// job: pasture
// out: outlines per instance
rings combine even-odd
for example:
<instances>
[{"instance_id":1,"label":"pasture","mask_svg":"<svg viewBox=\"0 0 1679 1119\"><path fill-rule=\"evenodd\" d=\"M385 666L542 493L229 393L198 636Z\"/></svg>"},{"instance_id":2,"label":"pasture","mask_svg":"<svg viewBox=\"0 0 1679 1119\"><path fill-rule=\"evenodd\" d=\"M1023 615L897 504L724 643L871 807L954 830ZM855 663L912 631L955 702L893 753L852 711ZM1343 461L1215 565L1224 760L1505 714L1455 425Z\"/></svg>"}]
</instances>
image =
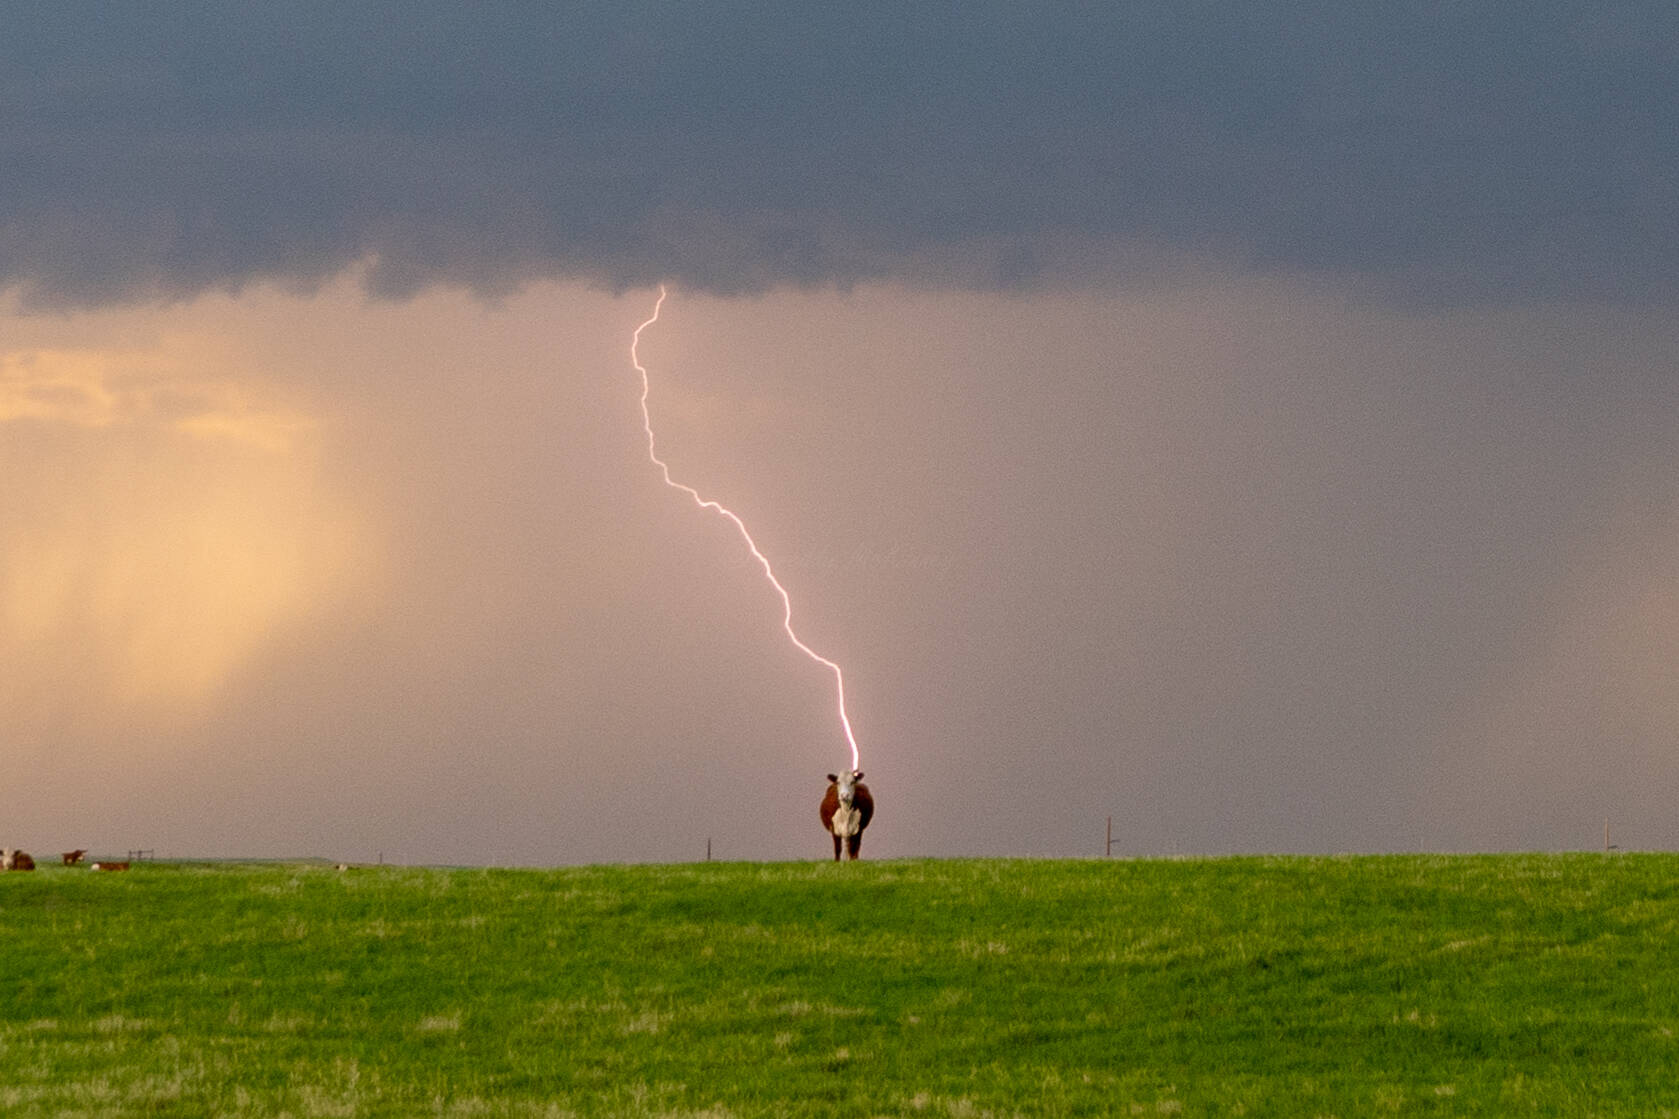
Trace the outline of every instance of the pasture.
<instances>
[{"instance_id":1,"label":"pasture","mask_svg":"<svg viewBox=\"0 0 1679 1119\"><path fill-rule=\"evenodd\" d=\"M124 875L53 866L0 878L0 1115L155 1115L729 1116L1656 1115L1679 1110L1679 856L1614 855L1039 861L980 860L598 867L550 870L351 868L293 864L140 863Z\"/></svg>"}]
</instances>

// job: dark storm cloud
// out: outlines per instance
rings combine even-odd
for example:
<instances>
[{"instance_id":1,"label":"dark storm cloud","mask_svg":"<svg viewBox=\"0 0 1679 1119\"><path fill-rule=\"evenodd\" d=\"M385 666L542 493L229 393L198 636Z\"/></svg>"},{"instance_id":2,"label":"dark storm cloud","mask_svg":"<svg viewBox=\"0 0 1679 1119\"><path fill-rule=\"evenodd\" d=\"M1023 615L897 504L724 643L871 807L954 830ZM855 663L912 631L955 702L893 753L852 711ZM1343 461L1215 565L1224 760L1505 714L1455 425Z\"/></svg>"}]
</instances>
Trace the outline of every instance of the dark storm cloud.
<instances>
[{"instance_id":1,"label":"dark storm cloud","mask_svg":"<svg viewBox=\"0 0 1679 1119\"><path fill-rule=\"evenodd\" d=\"M35 303L76 304L183 295L268 278L307 286L367 258L375 291L399 295L441 281L493 293L545 275L623 288L661 278L721 293L892 277L986 288L1124 282L1149 260L1182 252L1260 271L1345 277L1411 303L1586 299L1661 304L1679 292L1679 15L1667 4L1381 5L1039 5L625 4L589 5L191 6L103 8L9 3L0 13L0 280Z\"/></svg>"}]
</instances>

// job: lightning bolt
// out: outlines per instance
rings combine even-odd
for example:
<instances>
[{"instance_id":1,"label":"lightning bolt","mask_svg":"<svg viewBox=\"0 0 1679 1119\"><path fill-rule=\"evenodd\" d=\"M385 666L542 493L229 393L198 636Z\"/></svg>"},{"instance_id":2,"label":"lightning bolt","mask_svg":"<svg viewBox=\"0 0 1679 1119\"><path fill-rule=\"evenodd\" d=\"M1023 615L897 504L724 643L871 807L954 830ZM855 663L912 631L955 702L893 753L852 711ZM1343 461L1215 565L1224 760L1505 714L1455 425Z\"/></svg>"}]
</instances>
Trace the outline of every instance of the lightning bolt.
<instances>
[{"instance_id":1,"label":"lightning bolt","mask_svg":"<svg viewBox=\"0 0 1679 1119\"><path fill-rule=\"evenodd\" d=\"M660 470L665 484L688 495L699 508L715 512L731 522L781 600L783 607L782 627L793 645L813 661L823 666L833 674L837 696L838 714L850 750L852 770L859 769L859 749L846 709L843 671L839 665L816 652L799 638L792 625L792 602L788 592L777 578L767 557L761 552L740 517L716 501L705 498L695 489L673 479L668 464L658 456L648 405L650 382L648 371L639 361L639 345L643 331L657 322L668 292L662 284L652 315L634 330L631 349L631 362L641 378L642 388L640 402L649 458Z\"/></svg>"}]
</instances>

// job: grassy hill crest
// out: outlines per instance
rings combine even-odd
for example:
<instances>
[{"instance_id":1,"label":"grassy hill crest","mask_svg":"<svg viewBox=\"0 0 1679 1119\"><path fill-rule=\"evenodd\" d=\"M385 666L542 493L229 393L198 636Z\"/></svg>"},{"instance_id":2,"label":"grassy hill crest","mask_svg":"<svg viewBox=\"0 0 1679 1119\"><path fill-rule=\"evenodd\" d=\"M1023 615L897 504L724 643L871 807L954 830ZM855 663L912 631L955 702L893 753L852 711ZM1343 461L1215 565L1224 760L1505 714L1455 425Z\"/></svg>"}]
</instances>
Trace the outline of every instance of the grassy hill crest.
<instances>
[{"instance_id":1,"label":"grassy hill crest","mask_svg":"<svg viewBox=\"0 0 1679 1119\"><path fill-rule=\"evenodd\" d=\"M1185 1115L1656 1115L1679 1110L1679 855L1622 854L1227 858L1184 860L969 860L587 867L539 871L148 862L116 876L57 866L1 877L0 1113L8 1115L1028 1116Z\"/></svg>"}]
</instances>

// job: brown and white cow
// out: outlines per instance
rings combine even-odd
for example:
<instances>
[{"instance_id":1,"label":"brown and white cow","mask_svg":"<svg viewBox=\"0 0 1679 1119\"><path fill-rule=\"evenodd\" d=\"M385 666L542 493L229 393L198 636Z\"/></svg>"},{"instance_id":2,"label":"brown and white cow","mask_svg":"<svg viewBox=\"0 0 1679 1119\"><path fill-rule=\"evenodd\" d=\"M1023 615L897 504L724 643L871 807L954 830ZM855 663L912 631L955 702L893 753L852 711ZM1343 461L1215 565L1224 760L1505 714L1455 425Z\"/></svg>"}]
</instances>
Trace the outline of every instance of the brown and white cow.
<instances>
[{"instance_id":1,"label":"brown and white cow","mask_svg":"<svg viewBox=\"0 0 1679 1119\"><path fill-rule=\"evenodd\" d=\"M62 853L63 866L71 866L79 864L83 859L87 853L86 849L79 849Z\"/></svg>"},{"instance_id":2,"label":"brown and white cow","mask_svg":"<svg viewBox=\"0 0 1679 1119\"><path fill-rule=\"evenodd\" d=\"M822 824L833 836L835 861L840 861L843 846L853 861L859 857L862 834L872 818L874 811L874 802L868 787L862 783L863 771L855 770L840 775L828 774L829 785L820 805L819 814Z\"/></svg>"},{"instance_id":3,"label":"brown and white cow","mask_svg":"<svg viewBox=\"0 0 1679 1119\"><path fill-rule=\"evenodd\" d=\"M110 861L93 862L90 869L97 871L126 871L130 869L130 861L124 861L118 862Z\"/></svg>"},{"instance_id":4,"label":"brown and white cow","mask_svg":"<svg viewBox=\"0 0 1679 1119\"><path fill-rule=\"evenodd\" d=\"M0 848L0 870L9 871L32 871L36 869L34 860L25 851L9 848Z\"/></svg>"}]
</instances>

